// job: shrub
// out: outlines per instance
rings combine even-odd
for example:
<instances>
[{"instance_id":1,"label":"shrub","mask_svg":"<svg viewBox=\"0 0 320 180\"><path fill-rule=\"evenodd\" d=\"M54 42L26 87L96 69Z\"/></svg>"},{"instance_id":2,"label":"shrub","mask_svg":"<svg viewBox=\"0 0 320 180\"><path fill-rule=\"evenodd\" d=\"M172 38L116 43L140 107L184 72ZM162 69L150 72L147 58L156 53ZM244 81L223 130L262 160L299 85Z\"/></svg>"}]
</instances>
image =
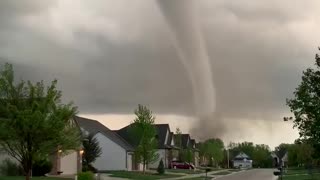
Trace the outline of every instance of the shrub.
<instances>
[{"instance_id":1,"label":"shrub","mask_svg":"<svg viewBox=\"0 0 320 180\"><path fill-rule=\"evenodd\" d=\"M78 173L78 178L76 179L81 180L94 180L94 174L92 172L88 171L86 172L84 172Z\"/></svg>"},{"instance_id":2,"label":"shrub","mask_svg":"<svg viewBox=\"0 0 320 180\"><path fill-rule=\"evenodd\" d=\"M82 170L83 172L90 171L94 173L97 173L97 169L91 165L90 164L88 165L83 165Z\"/></svg>"},{"instance_id":3,"label":"shrub","mask_svg":"<svg viewBox=\"0 0 320 180\"><path fill-rule=\"evenodd\" d=\"M52 167L52 163L47 159L42 159L35 161L32 169L32 175L35 176L43 176L51 171Z\"/></svg>"},{"instance_id":4,"label":"shrub","mask_svg":"<svg viewBox=\"0 0 320 180\"><path fill-rule=\"evenodd\" d=\"M158 166L157 171L159 174L164 174L165 173L165 169L164 164L162 159L161 159Z\"/></svg>"},{"instance_id":5,"label":"shrub","mask_svg":"<svg viewBox=\"0 0 320 180\"><path fill-rule=\"evenodd\" d=\"M23 171L22 167L11 160L7 158L7 159L4 160L0 165L0 174L6 176L20 176L24 174Z\"/></svg>"}]
</instances>

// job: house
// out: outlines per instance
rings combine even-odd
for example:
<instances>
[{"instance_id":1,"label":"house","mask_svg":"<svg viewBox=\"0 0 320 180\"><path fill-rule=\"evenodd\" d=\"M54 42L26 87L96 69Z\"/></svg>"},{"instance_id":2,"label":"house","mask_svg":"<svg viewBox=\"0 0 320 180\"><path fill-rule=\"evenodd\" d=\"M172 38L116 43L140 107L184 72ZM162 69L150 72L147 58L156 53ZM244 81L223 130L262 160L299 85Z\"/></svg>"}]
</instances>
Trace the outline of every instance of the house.
<instances>
[{"instance_id":1,"label":"house","mask_svg":"<svg viewBox=\"0 0 320 180\"><path fill-rule=\"evenodd\" d=\"M85 118L76 116L74 118L76 122L79 126L81 128L82 132L87 134L90 133L94 134L94 137L97 139L102 150L101 157L97 158L93 165L98 171L111 170L124 170L131 171L133 168L133 147L125 140L122 137L99 122L98 121Z\"/></svg>"},{"instance_id":2,"label":"house","mask_svg":"<svg viewBox=\"0 0 320 180\"><path fill-rule=\"evenodd\" d=\"M190 145L189 145L191 148L193 152L193 164L196 166L194 167L199 167L200 156L199 155L199 149L196 148L196 141L195 139L191 139L190 141Z\"/></svg>"},{"instance_id":3,"label":"house","mask_svg":"<svg viewBox=\"0 0 320 180\"><path fill-rule=\"evenodd\" d=\"M249 156L242 152L241 152L236 156L234 157L232 161L233 163L233 167L236 168L252 168L252 161Z\"/></svg>"},{"instance_id":4,"label":"house","mask_svg":"<svg viewBox=\"0 0 320 180\"><path fill-rule=\"evenodd\" d=\"M288 162L288 152L286 151L282 152L276 152L278 153L272 152L271 155L274 160L274 166L284 167L287 166Z\"/></svg>"},{"instance_id":5,"label":"house","mask_svg":"<svg viewBox=\"0 0 320 180\"><path fill-rule=\"evenodd\" d=\"M191 139L191 138L190 134L183 134L179 135L175 135L176 140L180 135L181 137L181 147L184 149L189 149L191 150L193 154L193 158L192 162L197 168L199 165L199 159L200 161L199 155L199 151L196 147L196 143L195 139Z\"/></svg>"},{"instance_id":6,"label":"house","mask_svg":"<svg viewBox=\"0 0 320 180\"><path fill-rule=\"evenodd\" d=\"M165 168L168 168L170 163L173 159L177 159L177 148L174 141L173 134L170 130L170 128L168 124L155 124L154 126L156 130L156 137L158 141L157 153L159 157L155 162L148 164L148 168L157 168L161 159L163 160ZM138 144L139 142L140 141L131 136L130 129L131 125L129 125L123 128L114 132L118 134L124 139L128 142L135 148Z\"/></svg>"},{"instance_id":7,"label":"house","mask_svg":"<svg viewBox=\"0 0 320 180\"><path fill-rule=\"evenodd\" d=\"M77 174L77 173L82 171L82 154L83 150L79 149L80 150L71 150L64 152L60 151L62 150L57 149L57 150L54 154L50 156L50 159L52 163L52 168L50 173L48 174L55 175L72 175Z\"/></svg>"}]
</instances>

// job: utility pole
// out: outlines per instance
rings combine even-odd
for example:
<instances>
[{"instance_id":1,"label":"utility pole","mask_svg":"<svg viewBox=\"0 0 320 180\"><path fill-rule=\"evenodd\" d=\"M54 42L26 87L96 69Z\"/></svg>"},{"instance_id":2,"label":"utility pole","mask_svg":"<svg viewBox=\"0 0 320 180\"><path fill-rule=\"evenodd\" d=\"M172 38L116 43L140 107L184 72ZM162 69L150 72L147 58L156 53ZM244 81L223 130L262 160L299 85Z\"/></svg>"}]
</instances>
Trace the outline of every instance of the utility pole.
<instances>
[{"instance_id":1,"label":"utility pole","mask_svg":"<svg viewBox=\"0 0 320 180\"><path fill-rule=\"evenodd\" d=\"M228 166L227 166L229 170L230 166L229 168L229 150L227 147L227 162L228 160L227 164Z\"/></svg>"}]
</instances>

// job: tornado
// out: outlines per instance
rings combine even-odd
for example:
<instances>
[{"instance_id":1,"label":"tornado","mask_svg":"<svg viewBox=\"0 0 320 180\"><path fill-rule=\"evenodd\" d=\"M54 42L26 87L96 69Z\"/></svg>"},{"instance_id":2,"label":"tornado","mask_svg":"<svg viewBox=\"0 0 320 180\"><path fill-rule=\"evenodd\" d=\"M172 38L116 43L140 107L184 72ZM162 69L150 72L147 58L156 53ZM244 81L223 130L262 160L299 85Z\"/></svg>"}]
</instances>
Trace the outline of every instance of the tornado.
<instances>
[{"instance_id":1,"label":"tornado","mask_svg":"<svg viewBox=\"0 0 320 180\"><path fill-rule=\"evenodd\" d=\"M201 30L199 20L197 16L197 12L195 1L189 0L157 0L159 8L170 30L175 47L178 53L179 59L187 72L192 85L194 105L197 118L201 119L205 118L206 119L210 118L215 112L216 105L215 92L211 67L207 50Z\"/></svg>"}]
</instances>

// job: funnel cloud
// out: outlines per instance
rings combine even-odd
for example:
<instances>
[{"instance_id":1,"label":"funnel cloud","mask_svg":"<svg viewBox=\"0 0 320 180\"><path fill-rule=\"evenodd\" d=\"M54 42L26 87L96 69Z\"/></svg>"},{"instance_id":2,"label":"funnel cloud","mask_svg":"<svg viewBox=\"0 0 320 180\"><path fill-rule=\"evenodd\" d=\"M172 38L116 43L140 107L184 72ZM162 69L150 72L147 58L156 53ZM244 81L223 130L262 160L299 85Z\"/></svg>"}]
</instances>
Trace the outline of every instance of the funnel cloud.
<instances>
[{"instance_id":1,"label":"funnel cloud","mask_svg":"<svg viewBox=\"0 0 320 180\"><path fill-rule=\"evenodd\" d=\"M192 85L195 107L198 118L206 117L214 113L215 109L215 93L210 63L205 44L196 12L194 1L190 0L180 1L182 0L158 0L159 6L172 32L175 46L179 55L179 59L182 63L188 73Z\"/></svg>"},{"instance_id":2,"label":"funnel cloud","mask_svg":"<svg viewBox=\"0 0 320 180\"><path fill-rule=\"evenodd\" d=\"M154 113L161 115L169 115L189 118L177 118L181 126L187 124L193 127L192 135L201 138L216 136L232 139L239 137L247 138L248 129L253 129L252 133L265 132L264 138L267 144L270 133L275 133L275 129L284 135L276 137L281 141L288 133L280 130L291 128L290 123L273 125L290 113L285 105L285 98L290 97L301 78L301 71L314 63L314 56L320 43L319 39L320 19L319 13L320 1L264 0L259 1L245 0L241 1L225 0L180 1L182 5L178 7L179 2L171 1L177 5L167 7L168 1L146 0L75 0L32 0L24 1L0 0L0 63L7 61L13 64L18 78L49 81L56 77L65 100L73 100L82 114L104 115L116 123L117 119L107 115L114 114L130 117L138 103L148 105ZM206 114L214 110L214 114L194 123L189 121L190 117ZM187 65L187 63L201 63L198 67L194 64ZM191 27L185 30L180 27ZM199 88L205 85L210 88ZM188 44L191 40L194 44Z\"/></svg>"}]
</instances>

